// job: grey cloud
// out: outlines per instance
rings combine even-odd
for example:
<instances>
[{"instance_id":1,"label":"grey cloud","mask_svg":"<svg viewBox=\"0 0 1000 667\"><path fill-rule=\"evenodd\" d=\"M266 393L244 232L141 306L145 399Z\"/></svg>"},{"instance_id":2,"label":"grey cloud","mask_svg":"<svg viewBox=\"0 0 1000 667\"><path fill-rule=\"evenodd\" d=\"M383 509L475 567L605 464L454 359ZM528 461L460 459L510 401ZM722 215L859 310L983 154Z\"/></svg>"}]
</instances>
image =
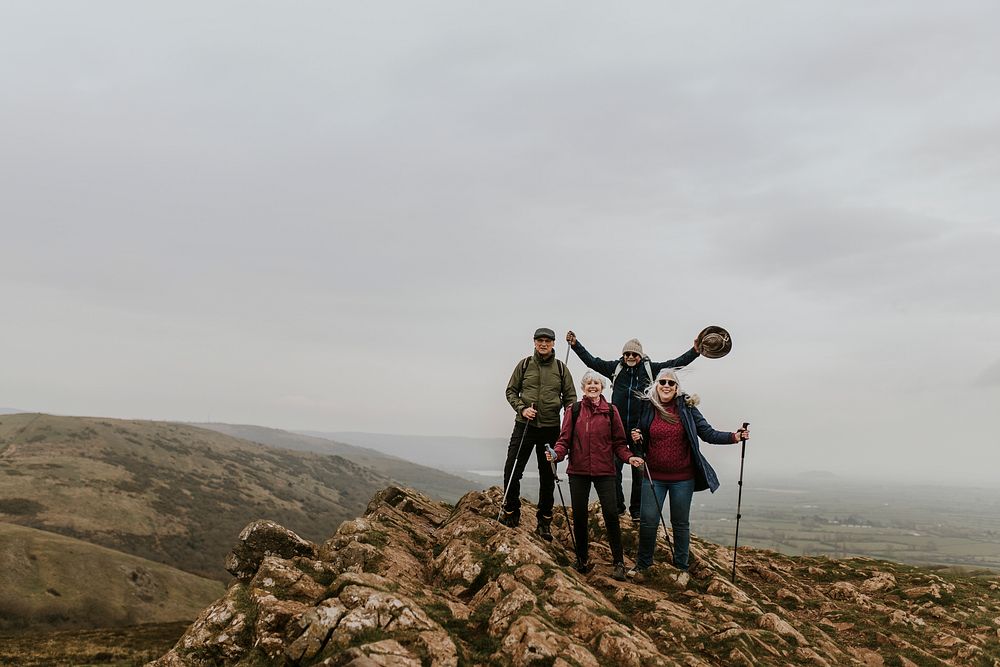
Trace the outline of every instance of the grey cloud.
<instances>
[{"instance_id":1,"label":"grey cloud","mask_svg":"<svg viewBox=\"0 0 1000 667\"><path fill-rule=\"evenodd\" d=\"M981 387L1000 387L1000 360L988 365L975 380L973 385ZM987 339L983 340L983 333L975 330L971 330L964 335L961 341L963 349L975 354L982 349L983 345L989 345L991 341Z\"/></svg>"},{"instance_id":2,"label":"grey cloud","mask_svg":"<svg viewBox=\"0 0 1000 667\"><path fill-rule=\"evenodd\" d=\"M611 7L514 3L493 7L449 2L385 5L186 3L149 7L123 3L11 5L0 23L0 207L0 294L17 324L0 333L9 361L0 384L0 404L114 415L201 419L210 404L216 419L306 428L495 436L510 427L502 390L515 359L528 352L534 327L576 328L604 356L635 334L657 354L677 355L709 321L730 327L739 344L731 358L694 367L692 379L719 422L749 411L770 432L770 461L808 460L829 443L802 444L800 436L831 412L838 413L838 458L860 460L870 442L880 442L880 461L900 454L894 433L908 416L928 359L940 361L940 380L966 402L969 423L993 417L968 380L995 381L980 357L952 353L969 332L989 342L998 336L996 196L997 10L991 3L888 2L862 6L788 3ZM880 406L843 395L845 367L858 383L880 391ZM401 400L388 394L394 377L415 378L422 396ZM426 405L447 402L448 419Z\"/></svg>"}]
</instances>

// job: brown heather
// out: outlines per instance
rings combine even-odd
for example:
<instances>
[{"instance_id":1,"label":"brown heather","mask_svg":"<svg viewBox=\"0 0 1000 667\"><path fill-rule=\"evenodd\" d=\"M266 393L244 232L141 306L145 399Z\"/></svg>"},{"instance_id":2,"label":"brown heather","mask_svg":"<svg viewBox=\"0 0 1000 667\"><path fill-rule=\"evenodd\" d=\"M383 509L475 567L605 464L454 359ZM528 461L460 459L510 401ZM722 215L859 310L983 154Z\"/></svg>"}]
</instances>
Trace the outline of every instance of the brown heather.
<instances>
[{"instance_id":1,"label":"brown heather","mask_svg":"<svg viewBox=\"0 0 1000 667\"><path fill-rule=\"evenodd\" d=\"M322 540L340 523L361 513L371 495L394 480L342 457L268 447L185 424L17 413L0 418L0 521L72 537L225 582L229 578L221 565L234 536L252 519L271 518L314 540Z\"/></svg>"}]
</instances>

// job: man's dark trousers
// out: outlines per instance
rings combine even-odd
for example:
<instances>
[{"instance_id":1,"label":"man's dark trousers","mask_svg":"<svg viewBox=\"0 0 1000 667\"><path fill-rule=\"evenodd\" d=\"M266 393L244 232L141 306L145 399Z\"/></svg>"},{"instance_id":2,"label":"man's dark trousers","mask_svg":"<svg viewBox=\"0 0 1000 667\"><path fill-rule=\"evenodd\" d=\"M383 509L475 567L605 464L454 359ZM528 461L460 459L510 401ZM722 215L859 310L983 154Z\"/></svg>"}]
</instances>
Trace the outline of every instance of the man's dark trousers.
<instances>
[{"instance_id":1,"label":"man's dark trousers","mask_svg":"<svg viewBox=\"0 0 1000 667\"><path fill-rule=\"evenodd\" d=\"M628 509L631 516L638 517L640 511L642 486L644 477L642 469L628 466L632 468L632 481ZM625 501L625 497L623 491L623 468L628 464L616 459L617 467L617 486L616 490L617 500L617 510L619 515L624 514L626 510Z\"/></svg>"},{"instance_id":2,"label":"man's dark trousers","mask_svg":"<svg viewBox=\"0 0 1000 667\"><path fill-rule=\"evenodd\" d=\"M509 443L504 472L504 488L508 489L504 511L520 516L520 482L524 469L534 449L539 471L539 498L536 516L548 520L552 517L555 481L550 462L546 460L545 444L554 445L559 436L560 426L536 427L516 420ZM522 444L522 434L525 438Z\"/></svg>"}]
</instances>

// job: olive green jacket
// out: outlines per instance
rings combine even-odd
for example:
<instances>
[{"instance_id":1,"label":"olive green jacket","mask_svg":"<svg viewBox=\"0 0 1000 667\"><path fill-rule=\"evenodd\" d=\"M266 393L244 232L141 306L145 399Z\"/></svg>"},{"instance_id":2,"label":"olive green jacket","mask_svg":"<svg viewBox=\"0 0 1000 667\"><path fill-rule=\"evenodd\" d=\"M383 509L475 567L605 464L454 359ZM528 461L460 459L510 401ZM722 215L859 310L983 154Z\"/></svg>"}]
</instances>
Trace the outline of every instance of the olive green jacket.
<instances>
[{"instance_id":1,"label":"olive green jacket","mask_svg":"<svg viewBox=\"0 0 1000 667\"><path fill-rule=\"evenodd\" d=\"M576 400L576 394L573 384L573 380L568 368L552 354L545 358L540 357L536 351L532 356L517 362L506 389L507 400L516 413L516 421L525 422L522 411L533 404L538 413L536 419L531 422L534 427L560 426L560 408L571 406Z\"/></svg>"}]
</instances>

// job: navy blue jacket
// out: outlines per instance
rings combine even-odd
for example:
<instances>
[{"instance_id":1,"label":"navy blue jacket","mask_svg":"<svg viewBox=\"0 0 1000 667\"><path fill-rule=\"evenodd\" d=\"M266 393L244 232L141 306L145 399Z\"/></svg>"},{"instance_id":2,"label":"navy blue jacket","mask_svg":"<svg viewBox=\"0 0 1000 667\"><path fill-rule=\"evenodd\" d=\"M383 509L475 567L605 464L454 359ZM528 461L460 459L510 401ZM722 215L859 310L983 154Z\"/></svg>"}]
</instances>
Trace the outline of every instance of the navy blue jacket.
<instances>
[{"instance_id":1,"label":"navy blue jacket","mask_svg":"<svg viewBox=\"0 0 1000 667\"><path fill-rule=\"evenodd\" d=\"M700 451L699 438L711 444L734 444L735 432L716 431L706 420L697 408L687 404L688 395L680 395L675 400L675 406L684 428L686 439L692 450L692 459L695 470L695 491L710 489L713 493L720 485L717 474ZM649 432L650 427L655 416L655 409L649 400L642 400L638 427L642 433L642 444L638 445L631 441L631 433L628 437L633 450L644 449L651 442Z\"/></svg>"},{"instance_id":2,"label":"navy blue jacket","mask_svg":"<svg viewBox=\"0 0 1000 667\"><path fill-rule=\"evenodd\" d=\"M637 426L640 410L640 399L636 396L649 386L650 380L647 375L644 362L649 361L654 379L663 368L685 367L700 355L692 348L677 358L662 362L651 362L646 356L637 364L631 367L626 364L623 356L616 360L608 361L592 356L577 339L576 343L572 348L583 363L589 368L600 373L610 379L619 363L623 366L613 385L611 402L617 407L627 434Z\"/></svg>"}]
</instances>

